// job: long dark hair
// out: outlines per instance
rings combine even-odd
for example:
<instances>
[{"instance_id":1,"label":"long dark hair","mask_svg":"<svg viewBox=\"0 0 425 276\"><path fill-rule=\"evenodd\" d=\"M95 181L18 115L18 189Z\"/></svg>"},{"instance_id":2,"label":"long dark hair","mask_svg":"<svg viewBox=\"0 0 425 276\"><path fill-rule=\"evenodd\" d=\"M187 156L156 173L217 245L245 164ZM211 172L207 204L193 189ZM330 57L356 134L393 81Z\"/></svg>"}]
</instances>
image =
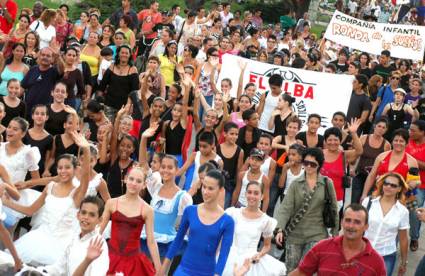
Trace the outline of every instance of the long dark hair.
<instances>
[{"instance_id":1,"label":"long dark hair","mask_svg":"<svg viewBox=\"0 0 425 276\"><path fill-rule=\"evenodd\" d=\"M8 65L13 62L14 56L13 51L18 47L22 47L24 50L24 57L26 53L26 48L24 44L22 43L15 43L12 47L12 52L10 57L6 60L5 64ZM23 62L23 58L22 56L21 62Z\"/></svg>"},{"instance_id":2,"label":"long dark hair","mask_svg":"<svg viewBox=\"0 0 425 276\"><path fill-rule=\"evenodd\" d=\"M128 61L128 65L130 66L134 65L133 64L131 57L132 51L130 47L131 46L129 46L125 44L124 44L120 46L119 46L116 51L115 62L114 60L115 64L115 65L119 65L120 61L119 57L120 51L124 48L128 49L130 54L129 60Z\"/></svg>"}]
</instances>

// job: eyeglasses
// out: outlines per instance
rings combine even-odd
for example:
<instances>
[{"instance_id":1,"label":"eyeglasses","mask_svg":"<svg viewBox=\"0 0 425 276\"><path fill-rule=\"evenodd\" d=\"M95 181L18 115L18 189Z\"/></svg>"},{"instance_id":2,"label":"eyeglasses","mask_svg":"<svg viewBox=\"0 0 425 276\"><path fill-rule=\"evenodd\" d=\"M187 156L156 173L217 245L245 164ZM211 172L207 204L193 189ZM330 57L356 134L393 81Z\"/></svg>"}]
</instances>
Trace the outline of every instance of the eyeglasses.
<instances>
[{"instance_id":1,"label":"eyeglasses","mask_svg":"<svg viewBox=\"0 0 425 276\"><path fill-rule=\"evenodd\" d=\"M390 187L395 189L399 187L400 187L400 185L393 183L389 182L385 180L383 183L383 186L390 186Z\"/></svg>"},{"instance_id":2,"label":"eyeglasses","mask_svg":"<svg viewBox=\"0 0 425 276\"><path fill-rule=\"evenodd\" d=\"M310 167L314 169L318 167L318 164L314 162L306 160L303 161L303 166L306 167Z\"/></svg>"}]
</instances>

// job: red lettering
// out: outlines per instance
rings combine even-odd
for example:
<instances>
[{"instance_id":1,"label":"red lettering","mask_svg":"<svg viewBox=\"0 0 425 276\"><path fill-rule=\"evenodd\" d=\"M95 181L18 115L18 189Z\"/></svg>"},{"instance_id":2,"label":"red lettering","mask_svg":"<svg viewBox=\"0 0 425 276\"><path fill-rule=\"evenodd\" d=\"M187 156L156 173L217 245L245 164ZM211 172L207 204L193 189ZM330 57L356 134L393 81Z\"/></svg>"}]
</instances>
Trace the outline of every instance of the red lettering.
<instances>
[{"instance_id":1,"label":"red lettering","mask_svg":"<svg viewBox=\"0 0 425 276\"><path fill-rule=\"evenodd\" d=\"M309 86L311 87L308 87L307 91L304 97L304 98L308 99L307 98L313 99L313 87Z\"/></svg>"},{"instance_id":2,"label":"red lettering","mask_svg":"<svg viewBox=\"0 0 425 276\"><path fill-rule=\"evenodd\" d=\"M303 85L299 84L295 84L294 88L294 92L293 93L294 97L301 97L303 94Z\"/></svg>"},{"instance_id":3,"label":"red lettering","mask_svg":"<svg viewBox=\"0 0 425 276\"><path fill-rule=\"evenodd\" d=\"M285 82L284 85L283 91L287 93L288 93L288 82Z\"/></svg>"},{"instance_id":4,"label":"red lettering","mask_svg":"<svg viewBox=\"0 0 425 276\"><path fill-rule=\"evenodd\" d=\"M264 78L262 77L260 77L259 82L259 87L257 88L262 89L264 90L265 89L267 88L264 86L263 87L263 82Z\"/></svg>"},{"instance_id":5,"label":"red lettering","mask_svg":"<svg viewBox=\"0 0 425 276\"><path fill-rule=\"evenodd\" d=\"M257 75L251 74L249 76L249 82L252 83L256 83Z\"/></svg>"}]
</instances>

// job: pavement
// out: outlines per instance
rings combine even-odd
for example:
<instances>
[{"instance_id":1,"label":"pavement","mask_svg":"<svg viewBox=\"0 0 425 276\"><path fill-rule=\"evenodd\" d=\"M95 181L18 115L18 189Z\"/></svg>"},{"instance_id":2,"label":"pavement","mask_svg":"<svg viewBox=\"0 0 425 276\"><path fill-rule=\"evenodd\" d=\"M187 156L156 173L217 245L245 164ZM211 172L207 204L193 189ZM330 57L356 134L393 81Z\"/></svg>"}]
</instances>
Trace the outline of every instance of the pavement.
<instances>
[{"instance_id":1,"label":"pavement","mask_svg":"<svg viewBox=\"0 0 425 276\"><path fill-rule=\"evenodd\" d=\"M412 276L415 274L416 268L423 256L425 256L425 227L424 223L422 223L421 232L419 240L419 249L415 252L411 252L409 247L408 256L408 263L406 276ZM395 267L398 268L398 262ZM396 271L393 275L397 275ZM409 242L410 244L410 239ZM399 257L398 260L400 259Z\"/></svg>"}]
</instances>

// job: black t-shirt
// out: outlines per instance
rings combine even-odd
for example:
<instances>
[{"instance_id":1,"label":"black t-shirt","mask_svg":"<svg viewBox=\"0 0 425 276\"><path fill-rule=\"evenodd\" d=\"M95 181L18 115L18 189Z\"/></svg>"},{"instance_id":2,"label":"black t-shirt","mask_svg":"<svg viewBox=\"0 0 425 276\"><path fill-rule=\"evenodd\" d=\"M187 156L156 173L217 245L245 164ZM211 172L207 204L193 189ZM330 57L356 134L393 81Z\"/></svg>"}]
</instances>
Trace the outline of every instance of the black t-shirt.
<instances>
[{"instance_id":1,"label":"black t-shirt","mask_svg":"<svg viewBox=\"0 0 425 276\"><path fill-rule=\"evenodd\" d=\"M419 115L419 119L421 120L425 120L425 98L421 98L418 102L417 111L418 109Z\"/></svg>"},{"instance_id":2,"label":"black t-shirt","mask_svg":"<svg viewBox=\"0 0 425 276\"><path fill-rule=\"evenodd\" d=\"M316 147L323 148L324 141L324 137L322 135L318 134L318 141L316 145L311 146L307 144L307 135L305 131L304 132L300 132L296 135L296 139L302 141L304 146L307 147Z\"/></svg>"},{"instance_id":3,"label":"black t-shirt","mask_svg":"<svg viewBox=\"0 0 425 276\"><path fill-rule=\"evenodd\" d=\"M388 80L389 75L390 76L392 71L396 70L394 66L395 65L390 64L389 66L385 67L383 65L379 64L377 65L376 65L372 72L372 76L373 75L377 74L383 77L385 84Z\"/></svg>"},{"instance_id":4,"label":"black t-shirt","mask_svg":"<svg viewBox=\"0 0 425 276\"><path fill-rule=\"evenodd\" d=\"M335 59L335 61L330 62L335 65L337 69L336 72L337 74L341 74L347 71L348 71L348 65L347 63L343 64L339 64L337 59L336 61Z\"/></svg>"},{"instance_id":5,"label":"black t-shirt","mask_svg":"<svg viewBox=\"0 0 425 276\"><path fill-rule=\"evenodd\" d=\"M371 102L368 96L365 94L358 95L353 91L351 95L351 96L347 113L347 120L350 122L352 118L360 118L361 115L363 111L367 110L371 111Z\"/></svg>"}]
</instances>

